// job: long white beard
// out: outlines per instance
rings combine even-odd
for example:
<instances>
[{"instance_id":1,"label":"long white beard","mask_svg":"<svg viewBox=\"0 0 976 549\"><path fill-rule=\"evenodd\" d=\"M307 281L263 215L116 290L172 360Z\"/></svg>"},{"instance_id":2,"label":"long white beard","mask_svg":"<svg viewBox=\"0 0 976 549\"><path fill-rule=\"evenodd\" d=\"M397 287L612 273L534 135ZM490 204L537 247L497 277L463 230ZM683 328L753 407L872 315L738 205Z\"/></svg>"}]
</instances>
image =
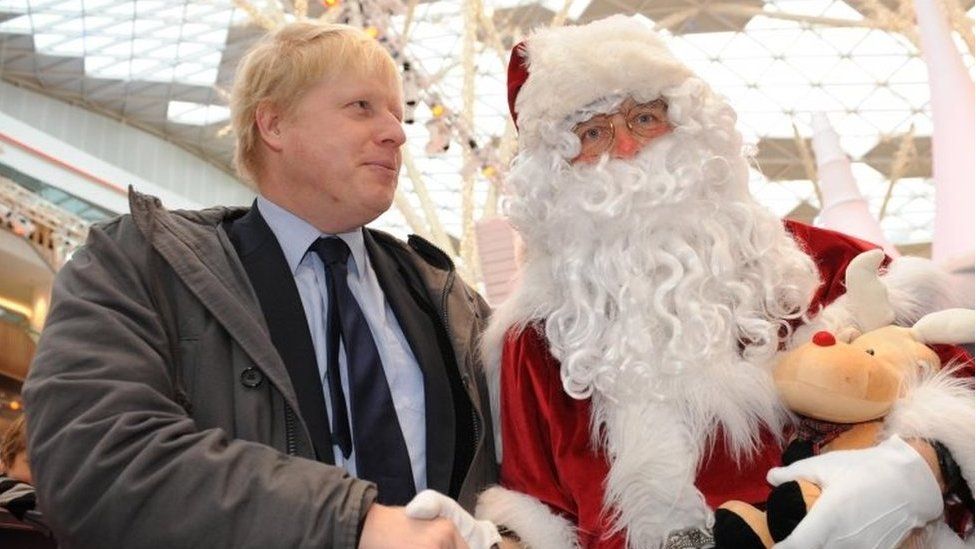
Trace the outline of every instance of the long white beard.
<instances>
[{"instance_id":1,"label":"long white beard","mask_svg":"<svg viewBox=\"0 0 976 549\"><path fill-rule=\"evenodd\" d=\"M738 137L722 110L714 113L715 127L694 133L678 130L653 142L636 158L625 161L605 160L593 166L569 166L564 160L567 150L527 157L515 166L508 181L515 196L509 206L509 216L524 240L526 252L522 285L516 297L523 319L545 319L545 334L554 356L560 361L563 386L570 396L618 402L671 401L704 446L720 424L735 454L755 448L762 423L778 431L779 414L766 368L790 319L801 317L818 282L815 266L787 234L780 220L753 200L747 189L748 167L740 152ZM596 436L608 418L596 415L593 427Z\"/></svg>"},{"instance_id":2,"label":"long white beard","mask_svg":"<svg viewBox=\"0 0 976 549\"><path fill-rule=\"evenodd\" d=\"M579 141L567 128L590 115L616 109L614 101L604 102L575 120L553 123L544 136L546 150L522 150L507 180L511 194L507 213L525 241L524 261L518 290L496 311L484 341L487 364L496 364L505 332L543 320L546 340L559 365L564 389L574 398L591 398L591 435L611 459L604 502L618 528L626 529L629 547L659 547L674 529L705 526L712 516L694 482L700 462L721 430L728 451L739 459L757 448L763 426L778 434L784 417L767 370L789 320L802 316L819 281L815 265L787 234L780 220L756 203L747 192L748 169L732 110L700 81L691 78L682 85L664 92L675 131L652 142L637 158L626 161L604 161L594 166L571 166L565 161L579 153ZM492 406L498 411L498 387L492 386Z\"/></svg>"}]
</instances>

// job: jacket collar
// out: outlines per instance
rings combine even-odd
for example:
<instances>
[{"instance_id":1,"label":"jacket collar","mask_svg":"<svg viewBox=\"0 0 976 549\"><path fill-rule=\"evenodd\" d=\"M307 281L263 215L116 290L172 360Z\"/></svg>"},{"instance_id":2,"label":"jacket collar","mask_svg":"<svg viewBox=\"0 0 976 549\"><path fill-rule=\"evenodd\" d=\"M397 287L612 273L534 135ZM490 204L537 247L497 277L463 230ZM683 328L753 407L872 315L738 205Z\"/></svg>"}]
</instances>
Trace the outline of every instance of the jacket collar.
<instances>
[{"instance_id":1,"label":"jacket collar","mask_svg":"<svg viewBox=\"0 0 976 549\"><path fill-rule=\"evenodd\" d=\"M179 278L221 324L280 392L292 410L299 410L297 398L288 377L287 371L270 338L269 332L256 295L234 248L221 224L245 215L249 209L219 207L196 211L170 212L163 208L158 198L140 193L129 187L130 211L134 222L150 244L171 267Z\"/></svg>"}]
</instances>

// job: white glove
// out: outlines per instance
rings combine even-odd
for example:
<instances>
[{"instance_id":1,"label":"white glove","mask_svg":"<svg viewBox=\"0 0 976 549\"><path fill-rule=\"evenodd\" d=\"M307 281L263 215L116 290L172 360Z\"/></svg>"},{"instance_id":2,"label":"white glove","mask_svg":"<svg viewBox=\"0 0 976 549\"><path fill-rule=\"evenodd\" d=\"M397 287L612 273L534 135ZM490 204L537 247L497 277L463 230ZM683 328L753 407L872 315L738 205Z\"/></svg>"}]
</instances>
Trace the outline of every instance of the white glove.
<instances>
[{"instance_id":1,"label":"white glove","mask_svg":"<svg viewBox=\"0 0 976 549\"><path fill-rule=\"evenodd\" d=\"M488 549L502 542L496 526L491 522L486 520L477 520L467 512L454 500L435 491L427 489L417 494L407 505L405 510L408 517L416 519L429 520L439 517L444 517L454 524L471 549Z\"/></svg>"},{"instance_id":2,"label":"white glove","mask_svg":"<svg viewBox=\"0 0 976 549\"><path fill-rule=\"evenodd\" d=\"M774 485L800 479L816 483L822 490L822 494L790 536L776 545L776 549L808 549L826 547L841 549L892 548L905 538L909 531L939 517L944 509L942 495L930 468L918 452L898 437L893 436L876 446L868 449L831 452L799 461L788 467L769 470L767 480Z\"/></svg>"}]
</instances>

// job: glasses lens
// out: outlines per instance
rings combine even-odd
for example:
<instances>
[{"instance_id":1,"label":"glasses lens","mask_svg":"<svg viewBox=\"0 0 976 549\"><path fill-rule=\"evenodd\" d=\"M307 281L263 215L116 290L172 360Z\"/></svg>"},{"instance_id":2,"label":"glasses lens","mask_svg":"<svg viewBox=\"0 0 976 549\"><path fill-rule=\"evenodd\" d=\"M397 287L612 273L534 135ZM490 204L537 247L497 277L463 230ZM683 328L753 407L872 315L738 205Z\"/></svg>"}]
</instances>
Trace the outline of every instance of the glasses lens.
<instances>
[{"instance_id":1,"label":"glasses lens","mask_svg":"<svg viewBox=\"0 0 976 549\"><path fill-rule=\"evenodd\" d=\"M597 116L579 124L573 130L579 139L581 144L580 156L586 157L593 156L597 156L608 150L613 140L613 128L609 118L601 116Z\"/></svg>"},{"instance_id":2,"label":"glasses lens","mask_svg":"<svg viewBox=\"0 0 976 549\"><path fill-rule=\"evenodd\" d=\"M636 135L647 138L659 135L663 129L667 128L669 123L667 119L667 105L662 101L656 100L651 102L640 104L633 107L627 114L627 118L631 129Z\"/></svg>"}]
</instances>

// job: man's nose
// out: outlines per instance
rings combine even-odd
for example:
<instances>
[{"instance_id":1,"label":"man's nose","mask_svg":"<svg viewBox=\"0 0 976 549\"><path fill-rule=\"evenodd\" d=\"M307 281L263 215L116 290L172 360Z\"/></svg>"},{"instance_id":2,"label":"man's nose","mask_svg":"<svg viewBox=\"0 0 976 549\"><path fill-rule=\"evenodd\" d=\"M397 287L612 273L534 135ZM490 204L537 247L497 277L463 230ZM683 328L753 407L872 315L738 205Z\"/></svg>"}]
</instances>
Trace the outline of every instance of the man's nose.
<instances>
[{"instance_id":1,"label":"man's nose","mask_svg":"<svg viewBox=\"0 0 976 549\"><path fill-rule=\"evenodd\" d=\"M406 138L402 123L394 116L390 115L382 122L382 126L379 130L377 136L379 142L385 145L392 145L398 148L405 143Z\"/></svg>"},{"instance_id":2,"label":"man's nose","mask_svg":"<svg viewBox=\"0 0 976 549\"><path fill-rule=\"evenodd\" d=\"M615 138L610 153L612 158L619 159L628 159L636 155L643 143L634 136L625 123L620 128L615 130Z\"/></svg>"}]
</instances>

